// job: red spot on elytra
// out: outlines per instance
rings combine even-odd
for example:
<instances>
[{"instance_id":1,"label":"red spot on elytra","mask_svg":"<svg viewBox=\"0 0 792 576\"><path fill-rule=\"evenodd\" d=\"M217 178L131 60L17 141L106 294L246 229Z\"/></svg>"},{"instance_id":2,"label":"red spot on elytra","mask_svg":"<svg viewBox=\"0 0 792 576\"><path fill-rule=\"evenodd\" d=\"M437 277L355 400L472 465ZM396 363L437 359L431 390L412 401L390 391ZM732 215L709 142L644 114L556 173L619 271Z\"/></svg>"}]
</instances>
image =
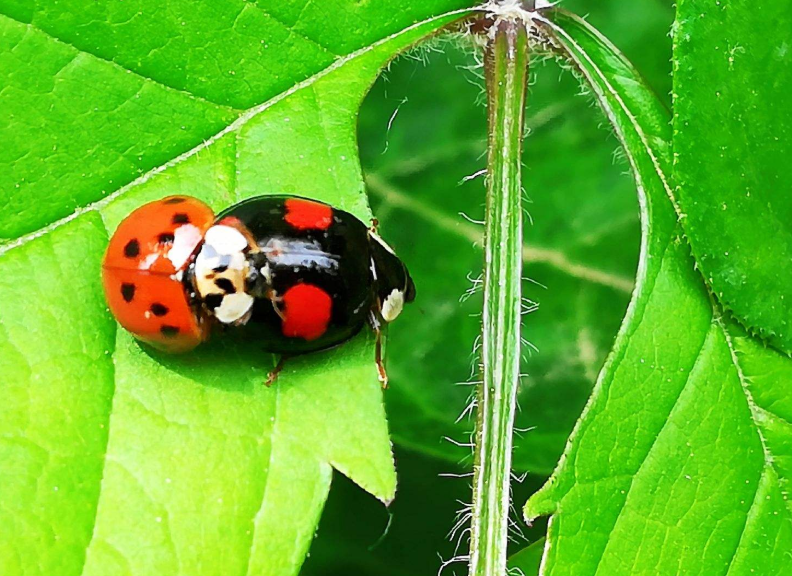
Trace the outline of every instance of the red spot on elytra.
<instances>
[{"instance_id":1,"label":"red spot on elytra","mask_svg":"<svg viewBox=\"0 0 792 576\"><path fill-rule=\"evenodd\" d=\"M284 294L282 298L283 306L283 316L282 331L285 337L302 338L308 341L314 340L322 336L326 331L331 317L332 299L328 293L315 285L303 283L291 287Z\"/></svg>"},{"instance_id":2,"label":"red spot on elytra","mask_svg":"<svg viewBox=\"0 0 792 576\"><path fill-rule=\"evenodd\" d=\"M333 212L332 207L324 204L307 200L291 198L285 201L286 214L285 221L295 228L301 230L315 229L324 230L328 228L332 222Z\"/></svg>"}]
</instances>

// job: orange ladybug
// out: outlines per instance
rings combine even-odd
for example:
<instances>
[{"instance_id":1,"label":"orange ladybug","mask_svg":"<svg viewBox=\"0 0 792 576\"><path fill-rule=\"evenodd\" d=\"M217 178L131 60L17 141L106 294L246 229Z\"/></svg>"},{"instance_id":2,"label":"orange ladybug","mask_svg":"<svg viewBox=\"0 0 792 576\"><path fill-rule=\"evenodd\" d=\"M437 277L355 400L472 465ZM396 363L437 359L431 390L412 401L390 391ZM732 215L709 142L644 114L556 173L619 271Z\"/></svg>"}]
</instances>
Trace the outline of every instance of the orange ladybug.
<instances>
[{"instance_id":1,"label":"orange ladybug","mask_svg":"<svg viewBox=\"0 0 792 576\"><path fill-rule=\"evenodd\" d=\"M116 319L137 338L161 350L169 352L182 352L193 348L207 337L208 321L197 306L191 302L182 284L183 275L215 219L213 211L204 203L192 197L172 196L140 207L123 220L112 237L104 257L102 278L107 301Z\"/></svg>"}]
</instances>

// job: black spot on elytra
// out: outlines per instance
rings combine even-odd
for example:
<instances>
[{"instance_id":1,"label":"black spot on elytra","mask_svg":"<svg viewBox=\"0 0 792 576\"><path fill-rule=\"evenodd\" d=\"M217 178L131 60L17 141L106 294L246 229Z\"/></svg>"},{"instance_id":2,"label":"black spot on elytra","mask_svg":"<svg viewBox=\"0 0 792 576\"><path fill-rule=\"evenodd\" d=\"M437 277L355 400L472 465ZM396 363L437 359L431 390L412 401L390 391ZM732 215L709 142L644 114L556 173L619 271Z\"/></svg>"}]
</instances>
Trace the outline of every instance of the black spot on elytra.
<instances>
[{"instance_id":1,"label":"black spot on elytra","mask_svg":"<svg viewBox=\"0 0 792 576\"><path fill-rule=\"evenodd\" d=\"M128 258L134 258L138 256L140 252L140 247L138 239L132 239L125 245L124 250L124 256Z\"/></svg>"},{"instance_id":2,"label":"black spot on elytra","mask_svg":"<svg viewBox=\"0 0 792 576\"><path fill-rule=\"evenodd\" d=\"M128 283L123 283L121 286L121 293L124 300L128 303L132 301L134 297L136 288L134 284Z\"/></svg>"},{"instance_id":3,"label":"black spot on elytra","mask_svg":"<svg viewBox=\"0 0 792 576\"><path fill-rule=\"evenodd\" d=\"M214 280L215 285L226 293L228 294L232 294L236 292L236 290L233 284L230 279L224 278L219 278Z\"/></svg>"},{"instance_id":4,"label":"black spot on elytra","mask_svg":"<svg viewBox=\"0 0 792 576\"><path fill-rule=\"evenodd\" d=\"M226 265L221 265L219 266L214 268L213 271L216 273L220 273L225 272L228 268L228 266Z\"/></svg>"},{"instance_id":5,"label":"black spot on elytra","mask_svg":"<svg viewBox=\"0 0 792 576\"><path fill-rule=\"evenodd\" d=\"M186 224L190 222L188 214L184 213L177 213L173 215L172 219L172 223L175 224Z\"/></svg>"},{"instance_id":6,"label":"black spot on elytra","mask_svg":"<svg viewBox=\"0 0 792 576\"><path fill-rule=\"evenodd\" d=\"M209 309L213 310L221 305L223 300L223 294L212 293L207 295L204 299L205 304Z\"/></svg>"},{"instance_id":7,"label":"black spot on elytra","mask_svg":"<svg viewBox=\"0 0 792 576\"><path fill-rule=\"evenodd\" d=\"M167 199L163 201L163 203L168 204L177 204L182 203L186 201L186 198L178 196L174 197L172 197Z\"/></svg>"},{"instance_id":8,"label":"black spot on elytra","mask_svg":"<svg viewBox=\"0 0 792 576\"><path fill-rule=\"evenodd\" d=\"M151 313L158 317L166 315L169 311L168 307L160 303L153 303L150 307Z\"/></svg>"},{"instance_id":9,"label":"black spot on elytra","mask_svg":"<svg viewBox=\"0 0 792 576\"><path fill-rule=\"evenodd\" d=\"M158 236L158 242L162 244L173 243L174 239L174 234L170 233L163 233Z\"/></svg>"},{"instance_id":10,"label":"black spot on elytra","mask_svg":"<svg viewBox=\"0 0 792 576\"><path fill-rule=\"evenodd\" d=\"M170 337L176 337L179 333L179 328L176 326L166 324L161 326L160 331L163 336Z\"/></svg>"}]
</instances>

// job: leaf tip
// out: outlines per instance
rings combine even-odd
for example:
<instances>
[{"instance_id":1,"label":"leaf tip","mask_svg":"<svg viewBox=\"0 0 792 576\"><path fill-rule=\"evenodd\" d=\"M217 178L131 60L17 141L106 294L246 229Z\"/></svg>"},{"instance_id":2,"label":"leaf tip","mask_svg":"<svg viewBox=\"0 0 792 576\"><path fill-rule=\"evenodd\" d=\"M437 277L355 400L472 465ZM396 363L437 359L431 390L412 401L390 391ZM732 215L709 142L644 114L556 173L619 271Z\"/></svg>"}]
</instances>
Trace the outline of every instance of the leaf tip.
<instances>
[{"instance_id":1,"label":"leaf tip","mask_svg":"<svg viewBox=\"0 0 792 576\"><path fill-rule=\"evenodd\" d=\"M558 508L558 503L553 491L554 485L553 478L548 483L530 497L523 508L523 516L525 520L529 524L539 517L544 516L548 516L556 513Z\"/></svg>"}]
</instances>

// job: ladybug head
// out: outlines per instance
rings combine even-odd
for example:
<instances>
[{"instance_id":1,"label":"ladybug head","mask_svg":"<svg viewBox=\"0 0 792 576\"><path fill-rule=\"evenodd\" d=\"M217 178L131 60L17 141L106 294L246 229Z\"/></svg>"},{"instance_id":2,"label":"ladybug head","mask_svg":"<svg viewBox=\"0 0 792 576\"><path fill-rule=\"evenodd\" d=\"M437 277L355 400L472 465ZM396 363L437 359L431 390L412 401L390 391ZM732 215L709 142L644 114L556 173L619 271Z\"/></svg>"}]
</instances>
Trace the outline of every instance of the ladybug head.
<instances>
[{"instance_id":1,"label":"ladybug head","mask_svg":"<svg viewBox=\"0 0 792 576\"><path fill-rule=\"evenodd\" d=\"M382 318L387 322L391 322L401 313L404 303L412 302L416 295L415 285L405 265L390 247L375 233L369 231L372 261L372 269L375 275L375 289L380 302Z\"/></svg>"}]
</instances>

